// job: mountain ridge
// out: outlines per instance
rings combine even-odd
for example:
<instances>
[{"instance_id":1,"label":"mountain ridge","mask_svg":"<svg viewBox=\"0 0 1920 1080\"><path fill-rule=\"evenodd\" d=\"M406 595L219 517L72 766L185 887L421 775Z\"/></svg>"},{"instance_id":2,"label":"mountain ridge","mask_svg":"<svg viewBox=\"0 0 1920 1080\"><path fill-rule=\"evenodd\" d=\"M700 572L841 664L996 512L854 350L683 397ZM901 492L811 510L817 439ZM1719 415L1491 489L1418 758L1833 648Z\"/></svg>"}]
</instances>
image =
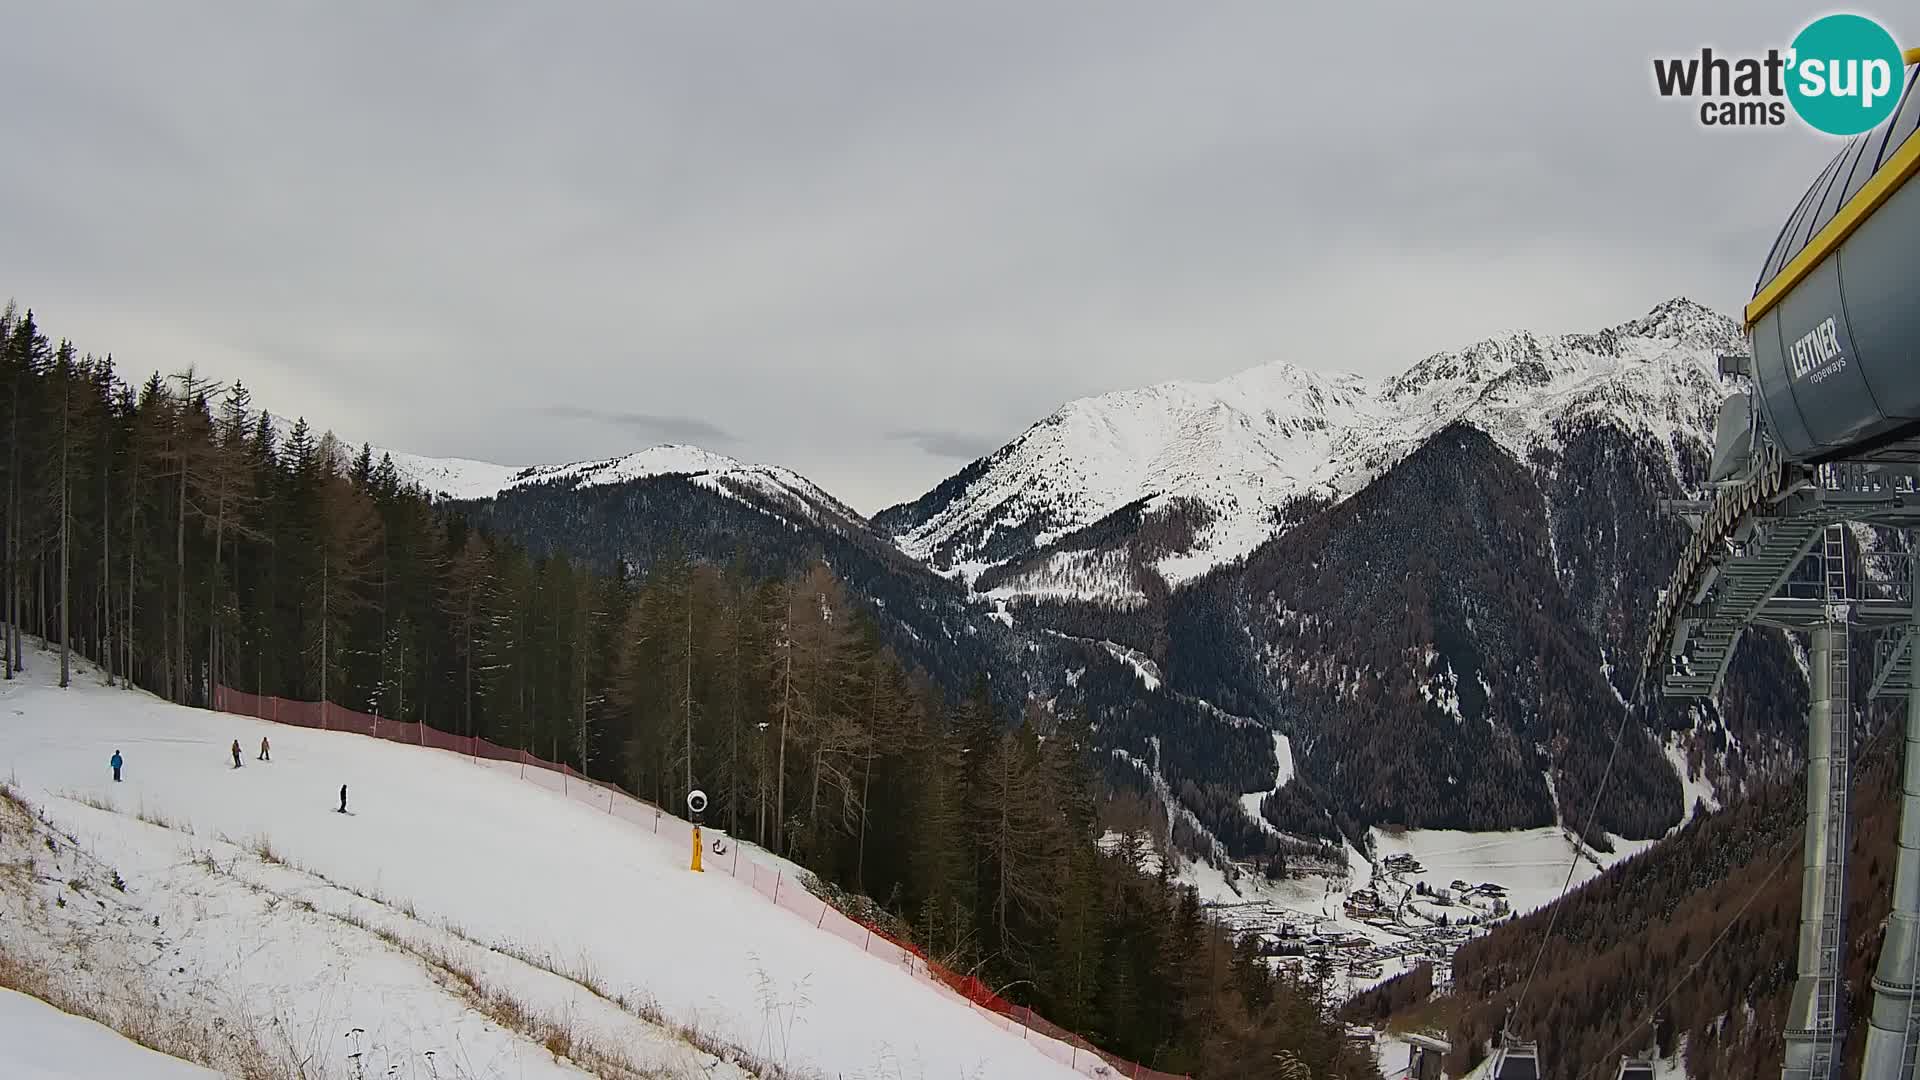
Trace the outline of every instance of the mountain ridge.
<instances>
[{"instance_id":1,"label":"mountain ridge","mask_svg":"<svg viewBox=\"0 0 1920 1080\"><path fill-rule=\"evenodd\" d=\"M1682 297L1608 328L1576 335L1517 332L1430 354L1385 381L1274 362L1207 384L1174 381L1074 400L916 498L864 519L797 474L680 446L486 477L494 493L462 504L477 522L518 535L537 551L563 549L638 572L675 545L705 559L743 558L771 573L818 554L866 601L889 642L957 697L984 671L1008 716L1032 702L1087 715L1104 747L1133 764L1110 773L1109 783L1165 802L1168 838L1213 861L1274 858L1273 833L1362 836L1369 826L1516 828L1554 824L1593 790L1606 754L1585 730L1635 716L1622 804L1597 826L1632 840L1658 836L1691 812L1693 790L1674 760L1706 761L1712 799L1743 784L1746 758L1765 768L1792 757L1790 691L1785 642L1761 633L1746 643L1722 710L1632 709L1615 662L1637 652L1642 616L1684 532L1656 506L1699 485L1721 394L1716 355L1742 346L1737 323ZM1251 821L1245 794L1273 785L1271 731L1290 737L1301 769ZM1390 790L1338 762L1354 755L1402 778Z\"/></svg>"},{"instance_id":2,"label":"mountain ridge","mask_svg":"<svg viewBox=\"0 0 1920 1080\"><path fill-rule=\"evenodd\" d=\"M1558 431L1567 421L1597 415L1670 444L1678 434L1706 437L1719 396L1716 356L1743 348L1736 322L1681 296L1620 324L1589 333L1546 335L1521 330L1430 355L1377 384L1350 373L1323 373L1282 360L1258 366L1212 383L1168 382L1069 401L998 450L966 466L920 498L884 509L871 519L911 555L974 583L997 568L988 590L999 596L1059 593L1058 579L1084 574L1085 559L1054 549L1057 542L1135 504L1148 515L1189 499L1191 542L1146 561L1172 587L1246 555L1274 534L1295 500L1334 502L1351 496L1453 421L1481 426L1519 460L1561 441ZM1134 589L1116 575L1082 590L1086 597L1128 597Z\"/></svg>"},{"instance_id":3,"label":"mountain ridge","mask_svg":"<svg viewBox=\"0 0 1920 1080\"><path fill-rule=\"evenodd\" d=\"M594 487L654 476L704 477L718 491L749 488L873 528L914 558L971 584L988 570L1040 552L1130 507L1150 515L1186 499L1205 508L1194 547L1162 556L1153 568L1175 585L1246 554L1270 536L1292 499L1345 499L1454 420L1484 429L1519 459L1552 442L1557 423L1597 413L1668 442L1676 432L1708 434L1719 387L1713 356L1743 348L1737 322L1680 296L1633 319L1591 333L1506 332L1426 356L1381 381L1276 359L1210 382L1172 380L1072 399L990 454L970 462L917 497L864 516L792 468L750 463L685 443L662 443L619 455L553 464L515 465L386 449L402 476L439 498L470 502L539 483ZM1015 585L997 595L1049 592Z\"/></svg>"}]
</instances>

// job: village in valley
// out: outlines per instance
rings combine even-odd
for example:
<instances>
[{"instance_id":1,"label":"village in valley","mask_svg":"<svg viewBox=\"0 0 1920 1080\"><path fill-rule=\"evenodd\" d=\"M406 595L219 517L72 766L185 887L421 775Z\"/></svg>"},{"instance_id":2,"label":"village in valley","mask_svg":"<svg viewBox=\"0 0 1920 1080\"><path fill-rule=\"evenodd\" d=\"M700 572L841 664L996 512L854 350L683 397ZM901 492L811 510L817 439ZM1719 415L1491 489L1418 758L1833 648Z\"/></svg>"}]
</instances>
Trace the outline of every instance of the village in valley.
<instances>
[{"instance_id":1,"label":"village in valley","mask_svg":"<svg viewBox=\"0 0 1920 1080\"><path fill-rule=\"evenodd\" d=\"M1454 952L1468 939L1512 913L1506 887L1497 882L1455 878L1439 888L1420 878L1427 868L1410 853L1384 856L1368 877L1315 877L1284 883L1294 888L1270 890L1269 895L1248 900L1213 899L1212 916L1239 935L1254 934L1261 952L1276 967L1292 968L1305 979L1324 984L1331 996L1348 997L1424 963L1431 965L1436 988L1448 984ZM1357 859L1353 871L1369 871L1371 865ZM1317 900L1302 890L1319 888Z\"/></svg>"}]
</instances>

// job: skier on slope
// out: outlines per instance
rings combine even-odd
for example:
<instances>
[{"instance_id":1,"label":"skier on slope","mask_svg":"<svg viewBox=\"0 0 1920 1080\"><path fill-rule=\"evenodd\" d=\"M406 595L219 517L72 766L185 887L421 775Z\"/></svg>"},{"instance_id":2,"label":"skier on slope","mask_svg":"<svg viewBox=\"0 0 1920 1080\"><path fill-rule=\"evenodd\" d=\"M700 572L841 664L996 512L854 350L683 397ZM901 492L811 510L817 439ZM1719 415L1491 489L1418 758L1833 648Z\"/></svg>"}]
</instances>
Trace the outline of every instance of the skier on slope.
<instances>
[{"instance_id":1,"label":"skier on slope","mask_svg":"<svg viewBox=\"0 0 1920 1080\"><path fill-rule=\"evenodd\" d=\"M343 814L347 813L347 787L344 783L340 790L340 804L338 812Z\"/></svg>"},{"instance_id":2,"label":"skier on slope","mask_svg":"<svg viewBox=\"0 0 1920 1080\"><path fill-rule=\"evenodd\" d=\"M110 763L113 773L113 778L115 782L121 782L121 772L123 761L120 751L116 749L110 761Z\"/></svg>"},{"instance_id":3,"label":"skier on slope","mask_svg":"<svg viewBox=\"0 0 1920 1080\"><path fill-rule=\"evenodd\" d=\"M263 736L260 746L258 760L265 761L270 761L270 752L269 743L267 737Z\"/></svg>"},{"instance_id":4,"label":"skier on slope","mask_svg":"<svg viewBox=\"0 0 1920 1080\"><path fill-rule=\"evenodd\" d=\"M233 760L233 768L237 769L241 767L241 747L236 738L231 745L231 752Z\"/></svg>"}]
</instances>

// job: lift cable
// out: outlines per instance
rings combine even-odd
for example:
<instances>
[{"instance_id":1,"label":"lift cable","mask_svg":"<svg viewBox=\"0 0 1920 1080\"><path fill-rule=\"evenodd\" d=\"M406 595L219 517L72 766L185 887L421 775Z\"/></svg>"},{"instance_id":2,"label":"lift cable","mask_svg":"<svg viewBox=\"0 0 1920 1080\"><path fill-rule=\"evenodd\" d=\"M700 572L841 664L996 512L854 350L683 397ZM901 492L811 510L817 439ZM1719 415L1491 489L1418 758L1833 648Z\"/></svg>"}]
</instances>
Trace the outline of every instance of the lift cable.
<instances>
[{"instance_id":1,"label":"lift cable","mask_svg":"<svg viewBox=\"0 0 1920 1080\"><path fill-rule=\"evenodd\" d=\"M1665 994L1653 1005L1642 1019L1626 1031L1619 1041L1596 1061L1581 1072L1578 1080L1584 1080L1627 1045L1640 1031L1655 1020L1662 1009L1709 958L1738 922L1745 912L1777 875L1801 850L1789 841L1788 849L1776 860L1763 879L1753 888L1703 952L1675 981ZM1896 717L1882 726L1862 748L1856 765L1865 766L1885 735L1903 723Z\"/></svg>"},{"instance_id":2,"label":"lift cable","mask_svg":"<svg viewBox=\"0 0 1920 1080\"><path fill-rule=\"evenodd\" d=\"M1519 1015L1529 992L1540 963L1557 925L1564 900L1578 866L1585 840L1593 825L1602 798L1611 775L1626 728L1633 715L1632 708L1623 708L1622 720L1616 729L1608 759L1581 832L1573 836L1573 851L1566 876L1558 897L1552 906L1548 924L1510 1017Z\"/></svg>"},{"instance_id":3,"label":"lift cable","mask_svg":"<svg viewBox=\"0 0 1920 1080\"><path fill-rule=\"evenodd\" d=\"M1650 1009L1645 1017L1629 1028L1625 1035L1596 1062L1588 1066L1580 1075L1580 1080L1584 1080L1611 1059L1643 1029L1656 1020L1660 1011L1683 987L1689 979L1706 961L1739 921L1753 901L1764 891L1781 869L1787 865L1799 851L1790 845L1786 853L1776 861L1762 880L1747 896L1705 950L1678 978L1668 990Z\"/></svg>"}]
</instances>

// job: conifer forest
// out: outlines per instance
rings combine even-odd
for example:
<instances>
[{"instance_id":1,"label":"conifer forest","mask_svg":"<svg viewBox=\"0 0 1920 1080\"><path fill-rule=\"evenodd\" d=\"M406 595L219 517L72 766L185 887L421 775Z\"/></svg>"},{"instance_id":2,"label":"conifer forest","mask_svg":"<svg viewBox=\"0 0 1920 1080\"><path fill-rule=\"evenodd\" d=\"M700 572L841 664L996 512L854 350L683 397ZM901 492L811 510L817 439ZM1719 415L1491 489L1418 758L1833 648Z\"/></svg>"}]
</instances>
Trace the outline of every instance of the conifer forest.
<instances>
[{"instance_id":1,"label":"conifer forest","mask_svg":"<svg viewBox=\"0 0 1920 1080\"><path fill-rule=\"evenodd\" d=\"M49 334L29 310L9 306L0 318L4 429L4 613L7 678L25 664L60 664L59 680L102 679L191 706L207 706L215 686L336 705L524 749L673 808L693 786L709 793L708 823L799 861L831 888L867 898L929 954L1110 1050L1163 1070L1226 1078L1273 1076L1275 1055L1290 1055L1317 1076L1375 1076L1373 1061L1347 1047L1322 987L1275 972L1205 917L1196 895L1164 876L1138 833L1102 841L1105 792L1086 721L1032 704L1019 716L996 704L984 669L974 693L950 697L884 645L866 613L820 558L790 576L755 577L745 561L687 549L657 552L644 571L601 573L561 549L537 556L422 494L385 457L279 415L290 403L255 401L245 386L196 369L143 374Z\"/></svg>"}]
</instances>

